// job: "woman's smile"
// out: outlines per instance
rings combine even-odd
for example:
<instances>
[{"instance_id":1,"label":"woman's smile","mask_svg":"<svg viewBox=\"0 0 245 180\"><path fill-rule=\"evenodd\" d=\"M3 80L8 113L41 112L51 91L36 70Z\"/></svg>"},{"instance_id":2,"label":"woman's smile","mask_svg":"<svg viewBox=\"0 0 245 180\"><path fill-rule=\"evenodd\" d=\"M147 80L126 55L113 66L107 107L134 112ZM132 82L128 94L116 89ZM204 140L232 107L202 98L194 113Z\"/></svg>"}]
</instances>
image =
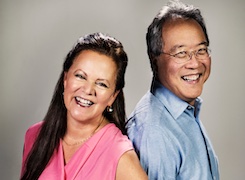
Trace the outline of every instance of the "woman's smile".
<instances>
[{"instance_id":1,"label":"woman's smile","mask_svg":"<svg viewBox=\"0 0 245 180\"><path fill-rule=\"evenodd\" d=\"M75 97L75 101L76 101L78 105L85 107L88 107L94 104L92 101L87 100L77 96Z\"/></svg>"}]
</instances>

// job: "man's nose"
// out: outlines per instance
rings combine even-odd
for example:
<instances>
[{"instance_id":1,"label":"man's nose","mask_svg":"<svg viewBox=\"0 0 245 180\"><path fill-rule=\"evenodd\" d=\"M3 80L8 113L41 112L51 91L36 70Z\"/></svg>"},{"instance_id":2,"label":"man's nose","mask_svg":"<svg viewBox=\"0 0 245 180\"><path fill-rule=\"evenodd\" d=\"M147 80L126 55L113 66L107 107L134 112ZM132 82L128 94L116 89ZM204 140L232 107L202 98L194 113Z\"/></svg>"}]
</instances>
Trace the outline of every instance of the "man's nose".
<instances>
[{"instance_id":1,"label":"man's nose","mask_svg":"<svg viewBox=\"0 0 245 180\"><path fill-rule=\"evenodd\" d=\"M193 51L188 54L189 58L189 60L192 60L193 54L195 58L197 61L196 53L197 52Z\"/></svg>"},{"instance_id":2,"label":"man's nose","mask_svg":"<svg viewBox=\"0 0 245 180\"><path fill-rule=\"evenodd\" d=\"M198 67L200 62L196 56L195 52L192 52L188 54L189 58L188 62L186 66L189 68L197 68Z\"/></svg>"}]
</instances>

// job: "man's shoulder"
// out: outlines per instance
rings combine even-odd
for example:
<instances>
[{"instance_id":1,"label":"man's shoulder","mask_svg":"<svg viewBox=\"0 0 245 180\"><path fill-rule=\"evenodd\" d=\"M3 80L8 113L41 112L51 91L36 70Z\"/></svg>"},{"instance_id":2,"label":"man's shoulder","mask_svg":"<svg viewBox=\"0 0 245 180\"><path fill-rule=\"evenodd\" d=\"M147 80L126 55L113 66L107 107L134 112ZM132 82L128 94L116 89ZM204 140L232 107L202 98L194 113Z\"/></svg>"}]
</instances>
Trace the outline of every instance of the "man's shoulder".
<instances>
[{"instance_id":1,"label":"man's shoulder","mask_svg":"<svg viewBox=\"0 0 245 180\"><path fill-rule=\"evenodd\" d=\"M138 111L144 112L144 111L148 112L153 111L157 108L160 108L164 106L158 98L153 95L149 90L143 97L142 95L142 97L136 105L136 106L133 112Z\"/></svg>"},{"instance_id":2,"label":"man's shoulder","mask_svg":"<svg viewBox=\"0 0 245 180\"><path fill-rule=\"evenodd\" d=\"M151 92L147 92L141 99L138 103L133 111L130 115L128 119L127 126L127 128L132 127L136 127L146 126L150 127L150 125L158 125L160 124L168 118L169 114L164 104L155 97Z\"/></svg>"}]
</instances>

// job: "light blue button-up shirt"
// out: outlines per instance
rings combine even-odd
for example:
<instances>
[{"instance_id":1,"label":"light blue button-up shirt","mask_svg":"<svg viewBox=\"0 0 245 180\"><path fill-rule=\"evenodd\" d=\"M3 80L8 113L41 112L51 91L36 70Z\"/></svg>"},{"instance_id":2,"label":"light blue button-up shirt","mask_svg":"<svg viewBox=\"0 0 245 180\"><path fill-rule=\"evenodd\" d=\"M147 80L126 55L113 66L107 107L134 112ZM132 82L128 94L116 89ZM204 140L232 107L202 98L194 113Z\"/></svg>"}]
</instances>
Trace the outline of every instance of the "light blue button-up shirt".
<instances>
[{"instance_id":1,"label":"light blue button-up shirt","mask_svg":"<svg viewBox=\"0 0 245 180\"><path fill-rule=\"evenodd\" d=\"M199 115L201 103L201 99L197 98L194 107L180 99L159 83L155 81L152 85L151 91L145 94L137 105L134 111L130 116L127 126L128 135L135 147L135 149L139 156L141 164L147 173L150 180L204 180L219 179L218 162L211 143L203 126L199 119Z\"/></svg>"}]
</instances>

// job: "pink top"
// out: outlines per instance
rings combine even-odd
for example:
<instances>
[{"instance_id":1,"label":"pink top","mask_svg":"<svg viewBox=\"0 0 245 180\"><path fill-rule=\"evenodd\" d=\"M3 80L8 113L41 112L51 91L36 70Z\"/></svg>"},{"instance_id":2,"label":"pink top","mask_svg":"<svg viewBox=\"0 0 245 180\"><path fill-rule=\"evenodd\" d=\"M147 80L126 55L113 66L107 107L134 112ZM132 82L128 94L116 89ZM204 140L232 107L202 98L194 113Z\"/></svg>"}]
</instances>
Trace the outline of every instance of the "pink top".
<instances>
[{"instance_id":1,"label":"pink top","mask_svg":"<svg viewBox=\"0 0 245 180\"><path fill-rule=\"evenodd\" d=\"M126 151L133 149L132 143L128 140L127 136L121 134L121 132L114 124L110 123L104 127L95 134L78 149L68 163L65 166L64 161L62 144L62 140L60 140L58 151L54 151L54 153L45 169L39 178L39 180L79 180L77 179L96 180L98 179L103 180L115 180L117 166L119 159ZM34 125L28 129L26 133L22 165L22 173L25 159L30 151L33 144L38 133L38 131L41 126L42 122L41 122Z\"/></svg>"}]
</instances>

